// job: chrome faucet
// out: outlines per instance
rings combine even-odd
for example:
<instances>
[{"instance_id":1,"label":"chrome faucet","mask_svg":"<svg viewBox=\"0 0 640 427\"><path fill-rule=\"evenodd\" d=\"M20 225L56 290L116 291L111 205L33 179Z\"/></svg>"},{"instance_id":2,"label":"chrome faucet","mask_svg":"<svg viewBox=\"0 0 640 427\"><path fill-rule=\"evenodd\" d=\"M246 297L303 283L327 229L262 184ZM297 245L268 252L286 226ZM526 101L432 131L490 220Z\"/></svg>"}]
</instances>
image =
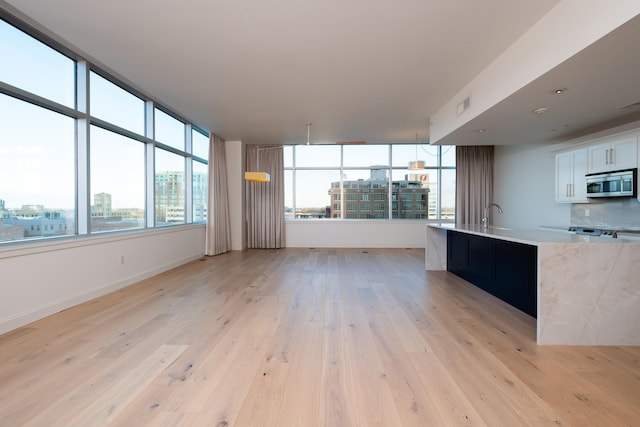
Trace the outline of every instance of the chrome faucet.
<instances>
[{"instance_id":1,"label":"chrome faucet","mask_svg":"<svg viewBox=\"0 0 640 427\"><path fill-rule=\"evenodd\" d=\"M502 208L496 203L492 203L488 205L487 205L484 210L484 215L482 219L481 220L483 229L488 227L488 209L493 206L497 207L499 213L502 214L503 212Z\"/></svg>"}]
</instances>

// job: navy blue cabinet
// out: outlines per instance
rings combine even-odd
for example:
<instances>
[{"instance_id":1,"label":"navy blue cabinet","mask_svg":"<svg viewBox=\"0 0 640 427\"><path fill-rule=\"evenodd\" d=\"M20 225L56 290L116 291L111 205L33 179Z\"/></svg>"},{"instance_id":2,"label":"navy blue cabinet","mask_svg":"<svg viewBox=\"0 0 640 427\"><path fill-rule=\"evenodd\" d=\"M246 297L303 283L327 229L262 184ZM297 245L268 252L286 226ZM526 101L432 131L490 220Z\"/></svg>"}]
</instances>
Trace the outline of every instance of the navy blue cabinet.
<instances>
[{"instance_id":1,"label":"navy blue cabinet","mask_svg":"<svg viewBox=\"0 0 640 427\"><path fill-rule=\"evenodd\" d=\"M536 318L537 312L537 248L531 245L480 236L456 231L447 230L447 270L455 274L530 315Z\"/></svg>"}]
</instances>

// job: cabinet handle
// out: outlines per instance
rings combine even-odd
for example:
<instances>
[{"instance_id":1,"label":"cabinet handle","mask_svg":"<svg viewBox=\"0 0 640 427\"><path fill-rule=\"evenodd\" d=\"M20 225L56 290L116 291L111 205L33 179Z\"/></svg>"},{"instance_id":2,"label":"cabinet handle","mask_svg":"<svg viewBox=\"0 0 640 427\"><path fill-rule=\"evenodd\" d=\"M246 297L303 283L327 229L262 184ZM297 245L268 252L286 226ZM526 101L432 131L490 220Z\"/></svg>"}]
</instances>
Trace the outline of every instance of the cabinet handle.
<instances>
[{"instance_id":1,"label":"cabinet handle","mask_svg":"<svg viewBox=\"0 0 640 427\"><path fill-rule=\"evenodd\" d=\"M613 164L614 162L614 149L607 149L606 152L606 164L609 165Z\"/></svg>"}]
</instances>

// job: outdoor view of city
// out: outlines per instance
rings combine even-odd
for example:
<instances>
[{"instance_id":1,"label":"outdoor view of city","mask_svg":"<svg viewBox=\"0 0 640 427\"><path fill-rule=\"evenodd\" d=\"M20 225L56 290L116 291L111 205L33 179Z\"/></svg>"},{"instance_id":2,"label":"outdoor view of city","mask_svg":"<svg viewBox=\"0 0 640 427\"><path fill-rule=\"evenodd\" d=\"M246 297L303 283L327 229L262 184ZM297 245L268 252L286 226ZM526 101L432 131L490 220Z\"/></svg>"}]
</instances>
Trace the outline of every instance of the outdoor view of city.
<instances>
[{"instance_id":1,"label":"outdoor view of city","mask_svg":"<svg viewBox=\"0 0 640 427\"><path fill-rule=\"evenodd\" d=\"M0 69L0 82L4 84L0 99L0 187L0 242L71 235L84 235L115 230L156 227L206 221L208 175L209 133L168 109L111 77L94 64L70 56L20 30L7 21L0 19L0 43L4 64ZM148 207L154 205L152 218Z\"/></svg>"},{"instance_id":2,"label":"outdoor view of city","mask_svg":"<svg viewBox=\"0 0 640 427\"><path fill-rule=\"evenodd\" d=\"M378 168L372 167L370 179L347 180L339 181L331 182L331 187L327 189L326 197L327 205L323 206L295 208L285 207L285 217L298 219L311 218L381 219L389 218L389 180L387 174L387 168ZM419 171L408 171L403 180L392 180L391 185L391 218L398 219L420 219L437 218L437 197L429 197L430 190L429 173L425 170ZM440 219L450 220L454 219L455 209L451 207L442 207Z\"/></svg>"},{"instance_id":3,"label":"outdoor view of city","mask_svg":"<svg viewBox=\"0 0 640 427\"><path fill-rule=\"evenodd\" d=\"M455 147L450 146L442 147L425 144L374 144L349 146L331 145L293 145L284 147L285 171L285 217L291 219L410 219L451 221L455 220Z\"/></svg>"},{"instance_id":4,"label":"outdoor view of city","mask_svg":"<svg viewBox=\"0 0 640 427\"><path fill-rule=\"evenodd\" d=\"M0 241L6 241L45 237L61 236L75 234L75 208L48 206L40 204L30 204L17 207L7 206L7 201L0 197ZM155 220L157 226L185 223L185 192L184 171L166 171L155 174ZM90 224L91 232L101 232L145 227L145 211L143 207L114 208L113 198L118 196L102 192L93 195ZM193 172L193 221L205 221L207 208L207 172Z\"/></svg>"}]
</instances>

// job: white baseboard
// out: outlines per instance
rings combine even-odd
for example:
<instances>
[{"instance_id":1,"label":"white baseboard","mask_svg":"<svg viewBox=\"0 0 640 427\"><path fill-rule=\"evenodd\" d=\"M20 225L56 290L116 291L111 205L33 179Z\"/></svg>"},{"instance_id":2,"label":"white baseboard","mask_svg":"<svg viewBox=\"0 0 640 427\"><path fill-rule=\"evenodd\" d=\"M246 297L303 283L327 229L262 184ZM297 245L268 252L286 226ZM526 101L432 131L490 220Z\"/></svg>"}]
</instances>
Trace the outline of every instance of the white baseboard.
<instances>
[{"instance_id":1,"label":"white baseboard","mask_svg":"<svg viewBox=\"0 0 640 427\"><path fill-rule=\"evenodd\" d=\"M181 259L140 273L76 296L72 298L56 301L41 307L0 320L0 334L3 334L37 321L51 315L123 288L145 279L172 269L179 266L198 259L205 255L202 253L197 253Z\"/></svg>"}]
</instances>

